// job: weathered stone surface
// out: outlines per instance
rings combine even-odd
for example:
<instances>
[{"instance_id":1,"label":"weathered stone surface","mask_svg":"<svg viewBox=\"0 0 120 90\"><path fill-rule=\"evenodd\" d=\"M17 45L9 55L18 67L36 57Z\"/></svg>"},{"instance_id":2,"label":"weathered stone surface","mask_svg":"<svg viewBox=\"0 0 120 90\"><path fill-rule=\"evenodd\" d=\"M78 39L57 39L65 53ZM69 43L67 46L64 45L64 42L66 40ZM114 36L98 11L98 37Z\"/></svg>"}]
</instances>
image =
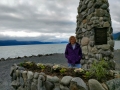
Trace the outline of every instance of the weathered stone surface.
<instances>
[{"instance_id":1,"label":"weathered stone surface","mask_svg":"<svg viewBox=\"0 0 120 90\"><path fill-rule=\"evenodd\" d=\"M97 48L94 46L91 50L91 52L95 54L96 53L98 52Z\"/></svg>"},{"instance_id":2,"label":"weathered stone surface","mask_svg":"<svg viewBox=\"0 0 120 90\"><path fill-rule=\"evenodd\" d=\"M115 71L114 74L115 79L116 78L120 78L120 71Z\"/></svg>"},{"instance_id":3,"label":"weathered stone surface","mask_svg":"<svg viewBox=\"0 0 120 90\"><path fill-rule=\"evenodd\" d=\"M87 30L91 30L93 28L89 25L87 25Z\"/></svg>"},{"instance_id":4,"label":"weathered stone surface","mask_svg":"<svg viewBox=\"0 0 120 90\"><path fill-rule=\"evenodd\" d=\"M31 85L31 90L37 90L37 83L36 85L33 81Z\"/></svg>"},{"instance_id":5,"label":"weathered stone surface","mask_svg":"<svg viewBox=\"0 0 120 90\"><path fill-rule=\"evenodd\" d=\"M15 89L19 87L20 83L17 82L17 80L13 80L15 81L12 81L11 86L13 86Z\"/></svg>"},{"instance_id":6,"label":"weathered stone surface","mask_svg":"<svg viewBox=\"0 0 120 90\"><path fill-rule=\"evenodd\" d=\"M38 90L43 90L43 81L38 78Z\"/></svg>"},{"instance_id":7,"label":"weathered stone surface","mask_svg":"<svg viewBox=\"0 0 120 90\"><path fill-rule=\"evenodd\" d=\"M46 81L46 79L44 75L39 75L38 79L44 81Z\"/></svg>"},{"instance_id":8,"label":"weathered stone surface","mask_svg":"<svg viewBox=\"0 0 120 90\"><path fill-rule=\"evenodd\" d=\"M103 27L110 27L110 23L108 22L104 22Z\"/></svg>"},{"instance_id":9,"label":"weathered stone surface","mask_svg":"<svg viewBox=\"0 0 120 90\"><path fill-rule=\"evenodd\" d=\"M102 54L96 54L96 59L98 60L102 60Z\"/></svg>"},{"instance_id":10,"label":"weathered stone surface","mask_svg":"<svg viewBox=\"0 0 120 90\"><path fill-rule=\"evenodd\" d=\"M19 77L21 76L20 70L16 70L16 76Z\"/></svg>"},{"instance_id":11,"label":"weathered stone surface","mask_svg":"<svg viewBox=\"0 0 120 90\"><path fill-rule=\"evenodd\" d=\"M85 65L82 65L82 68L86 70L87 68L87 64L83 64ZM86 60L85 59L85 61L86 61Z\"/></svg>"},{"instance_id":12,"label":"weathered stone surface","mask_svg":"<svg viewBox=\"0 0 120 90\"><path fill-rule=\"evenodd\" d=\"M111 47L114 47L115 42L113 41L115 40L109 40L108 43Z\"/></svg>"},{"instance_id":13,"label":"weathered stone surface","mask_svg":"<svg viewBox=\"0 0 120 90\"><path fill-rule=\"evenodd\" d=\"M60 90L60 88L58 87L56 87L52 90Z\"/></svg>"},{"instance_id":14,"label":"weathered stone surface","mask_svg":"<svg viewBox=\"0 0 120 90\"><path fill-rule=\"evenodd\" d=\"M10 70L10 76L13 76L14 71L15 73L16 68L13 64Z\"/></svg>"},{"instance_id":15,"label":"weathered stone surface","mask_svg":"<svg viewBox=\"0 0 120 90\"><path fill-rule=\"evenodd\" d=\"M82 49L82 53L87 54L88 53L88 49L87 46L83 46Z\"/></svg>"},{"instance_id":16,"label":"weathered stone surface","mask_svg":"<svg viewBox=\"0 0 120 90\"><path fill-rule=\"evenodd\" d=\"M85 55L85 59L88 60L89 59L88 55Z\"/></svg>"},{"instance_id":17,"label":"weathered stone surface","mask_svg":"<svg viewBox=\"0 0 120 90\"><path fill-rule=\"evenodd\" d=\"M103 21L109 21L109 18L107 17L103 17Z\"/></svg>"},{"instance_id":18,"label":"weathered stone surface","mask_svg":"<svg viewBox=\"0 0 120 90\"><path fill-rule=\"evenodd\" d=\"M25 87L24 89L21 85L17 90L25 90Z\"/></svg>"},{"instance_id":19,"label":"weathered stone surface","mask_svg":"<svg viewBox=\"0 0 120 90\"><path fill-rule=\"evenodd\" d=\"M59 78L56 76L52 77L52 76L47 75L47 80L51 82L55 83L59 82Z\"/></svg>"},{"instance_id":20,"label":"weathered stone surface","mask_svg":"<svg viewBox=\"0 0 120 90\"><path fill-rule=\"evenodd\" d=\"M48 81L46 81L45 84L46 90L53 90L54 86L54 84Z\"/></svg>"},{"instance_id":21,"label":"weathered stone surface","mask_svg":"<svg viewBox=\"0 0 120 90\"><path fill-rule=\"evenodd\" d=\"M27 71L23 71L22 74L22 76L23 78L25 84L27 80Z\"/></svg>"},{"instance_id":22,"label":"weathered stone surface","mask_svg":"<svg viewBox=\"0 0 120 90\"><path fill-rule=\"evenodd\" d=\"M90 58L87 63L90 64L93 62L92 58L91 60Z\"/></svg>"},{"instance_id":23,"label":"weathered stone surface","mask_svg":"<svg viewBox=\"0 0 120 90\"><path fill-rule=\"evenodd\" d=\"M81 22L84 24L88 21L85 19Z\"/></svg>"},{"instance_id":24,"label":"weathered stone surface","mask_svg":"<svg viewBox=\"0 0 120 90\"><path fill-rule=\"evenodd\" d=\"M82 65L86 63L85 62L84 60L80 60L80 62Z\"/></svg>"},{"instance_id":25,"label":"weathered stone surface","mask_svg":"<svg viewBox=\"0 0 120 90\"><path fill-rule=\"evenodd\" d=\"M91 47L94 47L95 42L94 41L90 41L89 44Z\"/></svg>"},{"instance_id":26,"label":"weathered stone surface","mask_svg":"<svg viewBox=\"0 0 120 90\"><path fill-rule=\"evenodd\" d=\"M87 6L88 8L92 7L93 3L94 5L93 1L90 1Z\"/></svg>"},{"instance_id":27,"label":"weathered stone surface","mask_svg":"<svg viewBox=\"0 0 120 90\"><path fill-rule=\"evenodd\" d=\"M39 73L37 72L34 73L34 78L37 79L39 75Z\"/></svg>"},{"instance_id":28,"label":"weathered stone surface","mask_svg":"<svg viewBox=\"0 0 120 90\"><path fill-rule=\"evenodd\" d=\"M71 90L66 86L60 85L60 90Z\"/></svg>"},{"instance_id":29,"label":"weathered stone surface","mask_svg":"<svg viewBox=\"0 0 120 90\"><path fill-rule=\"evenodd\" d=\"M33 82L37 85L38 84L38 80L37 79L33 79Z\"/></svg>"},{"instance_id":30,"label":"weathered stone surface","mask_svg":"<svg viewBox=\"0 0 120 90\"><path fill-rule=\"evenodd\" d=\"M87 7L86 5L82 5L80 12L84 11Z\"/></svg>"},{"instance_id":31,"label":"weathered stone surface","mask_svg":"<svg viewBox=\"0 0 120 90\"><path fill-rule=\"evenodd\" d=\"M108 90L108 88L105 83L102 83L103 88L106 90Z\"/></svg>"},{"instance_id":32,"label":"weathered stone surface","mask_svg":"<svg viewBox=\"0 0 120 90\"><path fill-rule=\"evenodd\" d=\"M106 4L104 4L100 7L103 9L107 9L108 7L108 5Z\"/></svg>"},{"instance_id":33,"label":"weathered stone surface","mask_svg":"<svg viewBox=\"0 0 120 90\"><path fill-rule=\"evenodd\" d=\"M90 36L90 40L93 41L94 41L94 36Z\"/></svg>"},{"instance_id":34,"label":"weathered stone surface","mask_svg":"<svg viewBox=\"0 0 120 90\"><path fill-rule=\"evenodd\" d=\"M96 16L101 17L103 17L105 15L105 11L101 9L95 9L95 12Z\"/></svg>"},{"instance_id":35,"label":"weathered stone surface","mask_svg":"<svg viewBox=\"0 0 120 90\"><path fill-rule=\"evenodd\" d=\"M61 80L61 84L65 85L69 85L71 80L72 80L73 77L69 76L64 76Z\"/></svg>"},{"instance_id":36,"label":"weathered stone surface","mask_svg":"<svg viewBox=\"0 0 120 90\"><path fill-rule=\"evenodd\" d=\"M94 79L90 79L88 82L89 88L91 90L105 90L102 86L98 81Z\"/></svg>"},{"instance_id":37,"label":"weathered stone surface","mask_svg":"<svg viewBox=\"0 0 120 90\"><path fill-rule=\"evenodd\" d=\"M99 49L108 50L110 49L110 45L104 45L106 44L102 45L97 45L98 50Z\"/></svg>"},{"instance_id":38,"label":"weathered stone surface","mask_svg":"<svg viewBox=\"0 0 120 90\"><path fill-rule=\"evenodd\" d=\"M57 83L61 80L56 76L54 76L52 80L53 80L54 83Z\"/></svg>"},{"instance_id":39,"label":"weathered stone surface","mask_svg":"<svg viewBox=\"0 0 120 90\"><path fill-rule=\"evenodd\" d=\"M88 11L88 15L89 15L95 11L94 7L90 8Z\"/></svg>"},{"instance_id":40,"label":"weathered stone surface","mask_svg":"<svg viewBox=\"0 0 120 90\"><path fill-rule=\"evenodd\" d=\"M101 0L97 0L97 2L95 4L95 8L99 8L102 4L102 1Z\"/></svg>"},{"instance_id":41,"label":"weathered stone surface","mask_svg":"<svg viewBox=\"0 0 120 90\"><path fill-rule=\"evenodd\" d=\"M90 58L96 57L94 56L96 55L90 52L88 54L89 59Z\"/></svg>"},{"instance_id":42,"label":"weathered stone surface","mask_svg":"<svg viewBox=\"0 0 120 90\"><path fill-rule=\"evenodd\" d=\"M113 79L106 82L106 83L109 89L110 90L120 90L120 79Z\"/></svg>"},{"instance_id":43,"label":"weathered stone surface","mask_svg":"<svg viewBox=\"0 0 120 90\"><path fill-rule=\"evenodd\" d=\"M87 30L84 28L82 28L82 32L86 32Z\"/></svg>"},{"instance_id":44,"label":"weathered stone surface","mask_svg":"<svg viewBox=\"0 0 120 90\"><path fill-rule=\"evenodd\" d=\"M81 41L81 45L84 46L88 45L89 41L89 38L87 37L83 37Z\"/></svg>"},{"instance_id":45,"label":"weathered stone surface","mask_svg":"<svg viewBox=\"0 0 120 90\"><path fill-rule=\"evenodd\" d=\"M70 90L87 90L87 88L86 84L81 78L77 77L76 77L72 79L70 83Z\"/></svg>"},{"instance_id":46,"label":"weathered stone surface","mask_svg":"<svg viewBox=\"0 0 120 90\"><path fill-rule=\"evenodd\" d=\"M88 4L89 0L86 0L85 3L86 4Z\"/></svg>"},{"instance_id":47,"label":"weathered stone surface","mask_svg":"<svg viewBox=\"0 0 120 90\"><path fill-rule=\"evenodd\" d=\"M28 71L27 75L28 79L33 79L33 72L29 71Z\"/></svg>"},{"instance_id":48,"label":"weathered stone surface","mask_svg":"<svg viewBox=\"0 0 120 90\"><path fill-rule=\"evenodd\" d=\"M112 54L111 51L102 51L101 53L105 56L110 56Z\"/></svg>"},{"instance_id":49,"label":"weathered stone surface","mask_svg":"<svg viewBox=\"0 0 120 90\"><path fill-rule=\"evenodd\" d=\"M110 69L113 69L114 71L115 67L116 64L114 60L110 60L108 65L112 68Z\"/></svg>"}]
</instances>

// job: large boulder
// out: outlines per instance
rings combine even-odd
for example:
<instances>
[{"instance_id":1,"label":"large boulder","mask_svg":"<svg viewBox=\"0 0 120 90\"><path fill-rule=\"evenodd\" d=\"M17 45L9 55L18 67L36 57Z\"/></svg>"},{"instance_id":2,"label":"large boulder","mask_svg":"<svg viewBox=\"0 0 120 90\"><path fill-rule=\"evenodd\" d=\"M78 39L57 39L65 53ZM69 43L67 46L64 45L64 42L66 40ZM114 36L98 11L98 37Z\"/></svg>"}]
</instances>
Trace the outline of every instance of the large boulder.
<instances>
[{"instance_id":1,"label":"large boulder","mask_svg":"<svg viewBox=\"0 0 120 90\"><path fill-rule=\"evenodd\" d=\"M73 77L69 76L64 76L61 80L61 84L66 85L66 86L70 84L70 80L71 81Z\"/></svg>"},{"instance_id":2,"label":"large boulder","mask_svg":"<svg viewBox=\"0 0 120 90\"><path fill-rule=\"evenodd\" d=\"M45 85L46 89L49 90L53 90L54 86L54 83L47 81L46 80Z\"/></svg>"},{"instance_id":3,"label":"large boulder","mask_svg":"<svg viewBox=\"0 0 120 90\"><path fill-rule=\"evenodd\" d=\"M81 78L77 77L76 77L72 79L70 83L70 90L87 90L87 88L86 84Z\"/></svg>"},{"instance_id":4,"label":"large boulder","mask_svg":"<svg viewBox=\"0 0 120 90\"><path fill-rule=\"evenodd\" d=\"M88 82L89 86L89 89L92 90L105 90L102 86L98 81L94 79L90 79Z\"/></svg>"},{"instance_id":5,"label":"large boulder","mask_svg":"<svg viewBox=\"0 0 120 90\"><path fill-rule=\"evenodd\" d=\"M27 75L28 79L33 79L33 72L29 71L28 71Z\"/></svg>"},{"instance_id":6,"label":"large boulder","mask_svg":"<svg viewBox=\"0 0 120 90\"><path fill-rule=\"evenodd\" d=\"M118 79L113 79L106 82L107 86L108 86L109 90L120 90L120 78Z\"/></svg>"},{"instance_id":7,"label":"large boulder","mask_svg":"<svg viewBox=\"0 0 120 90\"><path fill-rule=\"evenodd\" d=\"M81 45L83 46L88 45L89 41L89 38L87 37L83 37L81 41Z\"/></svg>"}]
</instances>

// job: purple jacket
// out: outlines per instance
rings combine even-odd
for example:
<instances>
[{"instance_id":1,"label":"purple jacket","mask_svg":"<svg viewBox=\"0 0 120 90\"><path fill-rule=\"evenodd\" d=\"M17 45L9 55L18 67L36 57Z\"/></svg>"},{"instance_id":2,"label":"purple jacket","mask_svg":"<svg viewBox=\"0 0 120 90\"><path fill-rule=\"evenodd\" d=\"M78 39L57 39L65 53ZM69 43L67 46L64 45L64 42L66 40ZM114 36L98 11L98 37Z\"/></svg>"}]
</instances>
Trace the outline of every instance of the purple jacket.
<instances>
[{"instance_id":1,"label":"purple jacket","mask_svg":"<svg viewBox=\"0 0 120 90\"><path fill-rule=\"evenodd\" d=\"M68 63L73 64L80 64L80 61L82 57L82 51L79 44L77 43L76 42L75 49L73 49L71 43L69 43L66 45L65 56L68 60Z\"/></svg>"}]
</instances>

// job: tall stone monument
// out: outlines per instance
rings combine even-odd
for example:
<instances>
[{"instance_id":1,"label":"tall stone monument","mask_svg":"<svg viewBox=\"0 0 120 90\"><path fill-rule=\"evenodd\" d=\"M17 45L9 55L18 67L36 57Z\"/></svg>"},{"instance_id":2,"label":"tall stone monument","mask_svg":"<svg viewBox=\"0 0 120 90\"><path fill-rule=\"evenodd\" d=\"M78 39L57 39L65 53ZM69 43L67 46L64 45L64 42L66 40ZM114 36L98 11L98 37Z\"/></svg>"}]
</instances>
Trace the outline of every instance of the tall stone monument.
<instances>
[{"instance_id":1,"label":"tall stone monument","mask_svg":"<svg viewBox=\"0 0 120 90\"><path fill-rule=\"evenodd\" d=\"M114 49L114 44L113 37L112 35L113 31L111 23L111 18L110 13L108 0L80 0L80 2L78 8L77 22L76 35L77 42L80 43L82 50L83 56L81 62L83 68L90 68L91 65L94 60L98 61L103 59L111 63L111 68L115 68L114 64L115 62L113 61L114 53L113 55Z\"/></svg>"}]
</instances>

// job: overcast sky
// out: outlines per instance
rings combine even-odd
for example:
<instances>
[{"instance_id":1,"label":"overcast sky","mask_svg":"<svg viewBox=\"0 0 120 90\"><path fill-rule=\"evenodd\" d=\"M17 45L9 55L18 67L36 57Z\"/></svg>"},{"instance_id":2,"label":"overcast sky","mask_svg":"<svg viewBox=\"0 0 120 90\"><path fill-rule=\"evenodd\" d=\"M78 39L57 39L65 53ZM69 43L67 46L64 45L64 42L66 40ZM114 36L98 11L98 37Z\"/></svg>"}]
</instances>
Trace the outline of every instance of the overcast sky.
<instances>
[{"instance_id":1,"label":"overcast sky","mask_svg":"<svg viewBox=\"0 0 120 90\"><path fill-rule=\"evenodd\" d=\"M67 38L71 35L75 35L76 23L77 8L79 4L79 0L0 0L0 40L6 40L10 39L21 40L26 40L53 41L64 41L69 39ZM110 12L112 20L112 24L114 31L114 33L119 32L120 28L120 10L119 12L120 6L120 0L109 0L110 6Z\"/></svg>"}]
</instances>

